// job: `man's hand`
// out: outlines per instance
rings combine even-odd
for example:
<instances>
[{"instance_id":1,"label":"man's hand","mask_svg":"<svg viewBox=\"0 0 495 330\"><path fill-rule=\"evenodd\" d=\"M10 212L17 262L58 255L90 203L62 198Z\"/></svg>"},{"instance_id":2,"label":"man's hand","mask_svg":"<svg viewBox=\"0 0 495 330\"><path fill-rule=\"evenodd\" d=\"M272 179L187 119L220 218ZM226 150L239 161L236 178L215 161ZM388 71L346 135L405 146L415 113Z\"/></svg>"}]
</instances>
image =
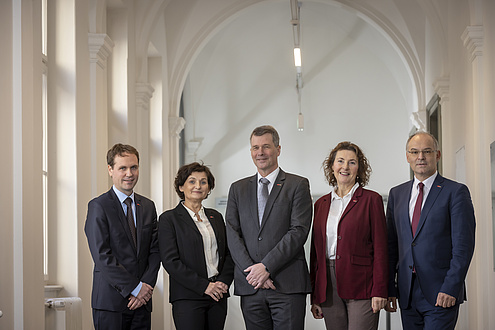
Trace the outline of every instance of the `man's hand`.
<instances>
[{"instance_id":1,"label":"man's hand","mask_svg":"<svg viewBox=\"0 0 495 330\"><path fill-rule=\"evenodd\" d=\"M261 263L257 263L245 269L244 272L248 272L249 273L246 278L246 279L250 285L251 285L256 289L262 288L266 280L269 278L270 274L266 269L265 265Z\"/></svg>"},{"instance_id":2,"label":"man's hand","mask_svg":"<svg viewBox=\"0 0 495 330\"><path fill-rule=\"evenodd\" d=\"M388 312L396 312L397 308L397 306L396 297L388 297L388 299L387 303L385 307L385 310Z\"/></svg>"},{"instance_id":3,"label":"man's hand","mask_svg":"<svg viewBox=\"0 0 495 330\"><path fill-rule=\"evenodd\" d=\"M135 296L131 295L129 298L129 302L127 306L130 310L135 310L143 306L143 301L136 298Z\"/></svg>"},{"instance_id":4,"label":"man's hand","mask_svg":"<svg viewBox=\"0 0 495 330\"><path fill-rule=\"evenodd\" d=\"M219 281L215 282L210 282L205 292L208 295L213 299L218 302L218 301L224 297L222 296L228 292L228 287L225 283Z\"/></svg>"},{"instance_id":5,"label":"man's hand","mask_svg":"<svg viewBox=\"0 0 495 330\"><path fill-rule=\"evenodd\" d=\"M151 299L153 292L153 287L152 287L148 284L143 282L142 285L141 289L136 298L141 299L146 303L147 302Z\"/></svg>"},{"instance_id":6,"label":"man's hand","mask_svg":"<svg viewBox=\"0 0 495 330\"><path fill-rule=\"evenodd\" d=\"M386 307L387 305L387 300L386 298L378 297L372 297L371 302L371 306L373 310L373 313L378 313L381 309Z\"/></svg>"},{"instance_id":7,"label":"man's hand","mask_svg":"<svg viewBox=\"0 0 495 330\"><path fill-rule=\"evenodd\" d=\"M261 288L264 289L269 289L276 290L276 288L273 283L273 282L269 277L265 282Z\"/></svg>"},{"instance_id":8,"label":"man's hand","mask_svg":"<svg viewBox=\"0 0 495 330\"><path fill-rule=\"evenodd\" d=\"M142 306L142 305L146 305L149 300L151 299L153 292L153 287L152 287L148 284L143 282L140 290L137 296L137 297L131 295L129 299L128 307L130 310L134 310Z\"/></svg>"},{"instance_id":9,"label":"man's hand","mask_svg":"<svg viewBox=\"0 0 495 330\"><path fill-rule=\"evenodd\" d=\"M454 306L456 302L456 298L445 293L441 292L439 292L437 296L437 298L435 306L443 307L444 308L448 308Z\"/></svg>"},{"instance_id":10,"label":"man's hand","mask_svg":"<svg viewBox=\"0 0 495 330\"><path fill-rule=\"evenodd\" d=\"M311 311L315 319L322 319L323 317L321 306L318 304L312 304L311 307Z\"/></svg>"}]
</instances>

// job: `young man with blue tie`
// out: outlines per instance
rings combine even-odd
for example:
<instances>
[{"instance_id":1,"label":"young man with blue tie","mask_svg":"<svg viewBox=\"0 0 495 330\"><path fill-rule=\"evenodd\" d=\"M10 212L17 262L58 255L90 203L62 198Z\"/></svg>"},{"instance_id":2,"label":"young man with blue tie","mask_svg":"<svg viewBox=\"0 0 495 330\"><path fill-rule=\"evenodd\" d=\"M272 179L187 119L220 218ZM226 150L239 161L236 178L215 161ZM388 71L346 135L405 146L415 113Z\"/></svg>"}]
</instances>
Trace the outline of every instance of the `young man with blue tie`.
<instances>
[{"instance_id":1,"label":"young man with blue tie","mask_svg":"<svg viewBox=\"0 0 495 330\"><path fill-rule=\"evenodd\" d=\"M151 329L151 299L157 278L160 262L157 233L157 216L154 202L133 192L139 176L139 152L131 145L116 144L107 153L108 172L113 182L112 189L89 202L85 230L89 246L94 262L92 302L94 326L96 330L121 329Z\"/></svg>"}]
</instances>

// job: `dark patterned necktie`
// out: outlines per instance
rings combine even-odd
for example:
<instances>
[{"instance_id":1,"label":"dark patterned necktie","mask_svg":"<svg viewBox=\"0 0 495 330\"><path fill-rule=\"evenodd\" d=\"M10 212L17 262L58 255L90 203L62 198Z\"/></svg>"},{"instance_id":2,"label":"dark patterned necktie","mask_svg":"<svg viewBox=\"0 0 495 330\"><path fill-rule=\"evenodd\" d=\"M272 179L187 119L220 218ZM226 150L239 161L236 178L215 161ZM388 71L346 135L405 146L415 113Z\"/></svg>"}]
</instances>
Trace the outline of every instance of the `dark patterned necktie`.
<instances>
[{"instance_id":1,"label":"dark patterned necktie","mask_svg":"<svg viewBox=\"0 0 495 330\"><path fill-rule=\"evenodd\" d=\"M124 202L127 206L127 220L131 233L135 247L136 245L137 247L136 230L132 209L131 204L132 206L132 200L129 196L128 198L126 198Z\"/></svg>"}]
</instances>

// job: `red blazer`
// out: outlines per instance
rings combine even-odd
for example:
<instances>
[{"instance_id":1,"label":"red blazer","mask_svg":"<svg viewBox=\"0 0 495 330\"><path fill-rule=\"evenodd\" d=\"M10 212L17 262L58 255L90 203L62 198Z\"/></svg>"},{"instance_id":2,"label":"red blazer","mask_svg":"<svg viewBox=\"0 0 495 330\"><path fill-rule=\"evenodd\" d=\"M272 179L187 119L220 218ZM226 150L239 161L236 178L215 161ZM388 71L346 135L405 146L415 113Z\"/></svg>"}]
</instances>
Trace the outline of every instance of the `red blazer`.
<instances>
[{"instance_id":1,"label":"red blazer","mask_svg":"<svg viewBox=\"0 0 495 330\"><path fill-rule=\"evenodd\" d=\"M383 201L378 193L358 187L339 221L335 263L338 295L343 299L368 299L372 297L388 297L387 287L388 281L387 232ZM311 243L310 266L310 275L312 287L312 303L320 304L326 300L327 277L326 266L326 233L327 221L331 200L331 193L319 198L314 207L314 218Z\"/></svg>"}]
</instances>

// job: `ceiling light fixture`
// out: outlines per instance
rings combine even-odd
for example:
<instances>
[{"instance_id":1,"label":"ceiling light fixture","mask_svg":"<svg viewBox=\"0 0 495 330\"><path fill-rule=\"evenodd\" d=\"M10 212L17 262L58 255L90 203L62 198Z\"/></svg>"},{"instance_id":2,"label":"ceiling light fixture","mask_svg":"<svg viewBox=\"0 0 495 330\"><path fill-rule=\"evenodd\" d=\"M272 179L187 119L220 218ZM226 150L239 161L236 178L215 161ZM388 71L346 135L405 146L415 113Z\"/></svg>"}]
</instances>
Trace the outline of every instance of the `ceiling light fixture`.
<instances>
[{"instance_id":1,"label":"ceiling light fixture","mask_svg":"<svg viewBox=\"0 0 495 330\"><path fill-rule=\"evenodd\" d=\"M297 128L300 132L304 130L304 117L302 113L301 106L301 94L303 85L302 74L302 61L300 43L300 10L302 3L296 0L290 0L292 17L291 23L293 28L294 50L294 61L296 69L296 88L298 99L298 109L299 111L297 119Z\"/></svg>"}]
</instances>

